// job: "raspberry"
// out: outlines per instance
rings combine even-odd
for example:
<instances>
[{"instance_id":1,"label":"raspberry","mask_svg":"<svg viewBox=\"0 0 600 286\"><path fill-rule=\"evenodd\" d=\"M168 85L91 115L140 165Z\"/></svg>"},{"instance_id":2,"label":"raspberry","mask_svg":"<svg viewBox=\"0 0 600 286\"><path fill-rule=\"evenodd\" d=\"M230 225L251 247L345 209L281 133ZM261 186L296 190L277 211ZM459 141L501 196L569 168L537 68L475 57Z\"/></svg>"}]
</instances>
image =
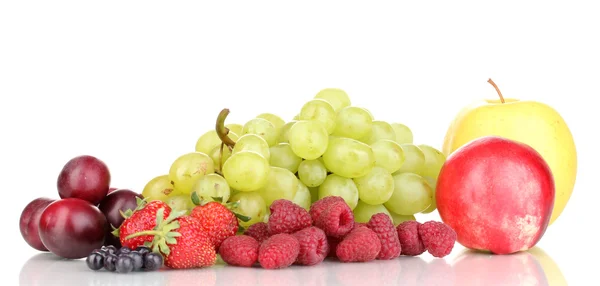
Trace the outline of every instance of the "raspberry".
<instances>
[{"instance_id":1,"label":"raspberry","mask_svg":"<svg viewBox=\"0 0 600 286\"><path fill-rule=\"evenodd\" d=\"M316 227L312 226L294 233L293 236L298 240L300 247L299 253L296 262L297 264L310 266L322 262L327 256L329 252L329 245L327 239L327 237L323 231Z\"/></svg>"},{"instance_id":2,"label":"raspberry","mask_svg":"<svg viewBox=\"0 0 600 286\"><path fill-rule=\"evenodd\" d=\"M270 209L271 213L268 220L268 229L270 235L285 233L290 234L303 229L312 225L312 220L310 215L305 209L289 200L280 199L275 201L271 204Z\"/></svg>"},{"instance_id":3,"label":"raspberry","mask_svg":"<svg viewBox=\"0 0 600 286\"><path fill-rule=\"evenodd\" d=\"M367 227L357 227L347 234L341 242L336 246L336 255L341 262L367 262L376 259L381 249L381 243L376 233Z\"/></svg>"},{"instance_id":4,"label":"raspberry","mask_svg":"<svg viewBox=\"0 0 600 286\"><path fill-rule=\"evenodd\" d=\"M418 232L421 239L426 250L432 255L440 258L450 254L457 239L457 235L455 231L444 223L435 221L429 221L422 224L418 226Z\"/></svg>"},{"instance_id":5,"label":"raspberry","mask_svg":"<svg viewBox=\"0 0 600 286\"><path fill-rule=\"evenodd\" d=\"M420 238L418 230L420 223L416 221L409 220L403 222L396 227L397 232L401 245L402 255L413 256L417 256L425 252L425 248Z\"/></svg>"},{"instance_id":6,"label":"raspberry","mask_svg":"<svg viewBox=\"0 0 600 286\"><path fill-rule=\"evenodd\" d=\"M259 222L254 224L253 224L245 230L244 234L250 236L254 238L260 243L261 243L269 237L268 225L264 222Z\"/></svg>"},{"instance_id":7,"label":"raspberry","mask_svg":"<svg viewBox=\"0 0 600 286\"><path fill-rule=\"evenodd\" d=\"M353 228L353 229L359 227L367 227L367 223L357 222L355 222Z\"/></svg>"},{"instance_id":8,"label":"raspberry","mask_svg":"<svg viewBox=\"0 0 600 286\"><path fill-rule=\"evenodd\" d=\"M401 252L401 246L396 229L389 215L382 213L377 213L372 216L367 224L367 227L374 231L379 239L381 243L381 249L376 259L383 260L388 260L396 258L400 256Z\"/></svg>"},{"instance_id":9,"label":"raspberry","mask_svg":"<svg viewBox=\"0 0 600 286\"><path fill-rule=\"evenodd\" d=\"M275 269L284 268L292 265L296 260L298 256L300 248L300 245L298 241L293 235L284 233L276 234L270 237L261 244L259 248L258 260L261 266L266 269Z\"/></svg>"},{"instance_id":10,"label":"raspberry","mask_svg":"<svg viewBox=\"0 0 600 286\"><path fill-rule=\"evenodd\" d=\"M250 236L244 235L237 235L226 238L221 244L219 248L219 253L221 257L227 264L235 266L251 267L258 259L258 254L259 244L257 240Z\"/></svg>"},{"instance_id":11,"label":"raspberry","mask_svg":"<svg viewBox=\"0 0 600 286\"><path fill-rule=\"evenodd\" d=\"M310 214L313 221L313 222L317 221L318 217L332 204L336 202L345 202L342 197L338 196L328 196L314 202L310 207L309 214Z\"/></svg>"},{"instance_id":12,"label":"raspberry","mask_svg":"<svg viewBox=\"0 0 600 286\"><path fill-rule=\"evenodd\" d=\"M319 215L318 215L314 225L323 230L327 236L342 237L350 232L354 227L354 216L352 211L345 201L341 200L330 200L329 206Z\"/></svg>"}]
</instances>

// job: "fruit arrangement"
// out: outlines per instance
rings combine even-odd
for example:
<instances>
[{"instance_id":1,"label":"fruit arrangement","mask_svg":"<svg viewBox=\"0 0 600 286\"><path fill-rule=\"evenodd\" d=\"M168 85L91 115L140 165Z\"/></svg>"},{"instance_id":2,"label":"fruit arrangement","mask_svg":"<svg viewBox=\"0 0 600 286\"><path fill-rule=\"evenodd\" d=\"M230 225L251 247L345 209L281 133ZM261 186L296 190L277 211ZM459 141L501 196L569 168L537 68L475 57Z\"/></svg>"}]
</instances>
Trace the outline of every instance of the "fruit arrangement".
<instances>
[{"instance_id":1,"label":"fruit arrangement","mask_svg":"<svg viewBox=\"0 0 600 286\"><path fill-rule=\"evenodd\" d=\"M442 153L431 145L414 143L412 131L406 125L378 120L365 108L352 105L349 96L341 89L327 88L305 103L294 118L287 122L275 114L263 113L243 124L225 123L230 110L224 109L217 115L215 128L199 136L194 150L178 156L164 172L150 179L139 194L131 190L110 188L111 175L106 164L97 158L87 155L71 158L59 173L57 187L60 199L38 198L27 205L22 213L20 223L22 236L31 247L71 259L85 258L89 269L121 272L157 270L163 266L174 269L211 267L219 257L231 266L278 269L296 265L312 266L328 258L342 262L364 262L428 254L440 258L450 254L456 241L469 248L504 254L530 249L539 241L557 210L555 206L555 174L543 155L550 156L551 150L540 152L534 147L520 141L495 134L494 129L463 144L462 121L458 119L450 126ZM415 215L437 211L443 221L417 222Z\"/></svg>"}]
</instances>

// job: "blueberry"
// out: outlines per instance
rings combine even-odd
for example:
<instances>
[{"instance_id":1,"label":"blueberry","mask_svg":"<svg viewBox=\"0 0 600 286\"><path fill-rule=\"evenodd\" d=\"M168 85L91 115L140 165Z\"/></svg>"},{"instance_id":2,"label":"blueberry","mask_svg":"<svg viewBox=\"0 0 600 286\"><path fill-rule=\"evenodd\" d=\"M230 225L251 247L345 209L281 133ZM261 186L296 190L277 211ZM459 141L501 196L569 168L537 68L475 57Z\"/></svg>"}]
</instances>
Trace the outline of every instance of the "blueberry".
<instances>
[{"instance_id":1,"label":"blueberry","mask_svg":"<svg viewBox=\"0 0 600 286\"><path fill-rule=\"evenodd\" d=\"M111 245L105 247L105 251L110 254L116 254L117 250L117 248L115 246Z\"/></svg>"},{"instance_id":2,"label":"blueberry","mask_svg":"<svg viewBox=\"0 0 600 286\"><path fill-rule=\"evenodd\" d=\"M137 251L133 251L126 255L128 256L133 260L133 264L134 266L133 270L136 271L140 270L143 266L144 262L144 258L142 254L141 254Z\"/></svg>"},{"instance_id":3,"label":"blueberry","mask_svg":"<svg viewBox=\"0 0 600 286\"><path fill-rule=\"evenodd\" d=\"M127 256L121 256L117 258L115 265L116 271L120 273L127 273L133 271L134 267L134 261L131 257Z\"/></svg>"},{"instance_id":4,"label":"blueberry","mask_svg":"<svg viewBox=\"0 0 600 286\"><path fill-rule=\"evenodd\" d=\"M101 269L104 265L104 256L99 253L92 253L87 257L86 262L87 266L92 270L97 270Z\"/></svg>"},{"instance_id":5,"label":"blueberry","mask_svg":"<svg viewBox=\"0 0 600 286\"><path fill-rule=\"evenodd\" d=\"M106 258L104 260L104 268L109 271L114 271L116 270L115 265L116 262L118 257L116 255L112 254L107 254Z\"/></svg>"},{"instance_id":6,"label":"blueberry","mask_svg":"<svg viewBox=\"0 0 600 286\"><path fill-rule=\"evenodd\" d=\"M156 270L161 268L163 263L163 257L159 254L153 252L149 252L151 253L146 254L144 261L144 268L147 270L151 271Z\"/></svg>"},{"instance_id":7,"label":"blueberry","mask_svg":"<svg viewBox=\"0 0 600 286\"><path fill-rule=\"evenodd\" d=\"M151 249L147 247L143 246L140 246L136 248L136 251L140 253L143 256L147 255L146 254L151 252Z\"/></svg>"},{"instance_id":8,"label":"blueberry","mask_svg":"<svg viewBox=\"0 0 600 286\"><path fill-rule=\"evenodd\" d=\"M130 253L131 251L132 250L128 247L121 247L116 253L117 255Z\"/></svg>"}]
</instances>

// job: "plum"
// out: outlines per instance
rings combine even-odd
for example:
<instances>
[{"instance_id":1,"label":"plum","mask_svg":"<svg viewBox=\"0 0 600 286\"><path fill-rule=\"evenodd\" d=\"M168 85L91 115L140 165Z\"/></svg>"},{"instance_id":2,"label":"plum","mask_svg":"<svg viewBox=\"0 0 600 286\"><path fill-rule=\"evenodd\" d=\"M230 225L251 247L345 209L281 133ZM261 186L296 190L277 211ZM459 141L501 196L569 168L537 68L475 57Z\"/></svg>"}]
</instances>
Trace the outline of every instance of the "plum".
<instances>
[{"instance_id":1,"label":"plum","mask_svg":"<svg viewBox=\"0 0 600 286\"><path fill-rule=\"evenodd\" d=\"M78 198L66 198L54 202L48 205L41 214L39 225L39 234L42 242L50 252L61 257L69 259L76 259L83 258L90 254L94 249L101 248L105 240L105 236L109 229L107 220L103 213L95 206L89 202Z\"/></svg>"},{"instance_id":2,"label":"plum","mask_svg":"<svg viewBox=\"0 0 600 286\"><path fill-rule=\"evenodd\" d=\"M104 162L95 157L87 155L83 155L71 159L64 165L57 179L57 188L61 199L70 198L77 198L85 200L97 206L103 198L106 196L110 187L111 177L108 167Z\"/></svg>"},{"instance_id":3,"label":"plum","mask_svg":"<svg viewBox=\"0 0 600 286\"><path fill-rule=\"evenodd\" d=\"M56 200L44 197L35 199L25 206L21 214L19 223L20 229L21 234L25 241L32 247L37 250L47 252L48 250L44 245L39 237L38 228L41 214L46 207Z\"/></svg>"}]
</instances>

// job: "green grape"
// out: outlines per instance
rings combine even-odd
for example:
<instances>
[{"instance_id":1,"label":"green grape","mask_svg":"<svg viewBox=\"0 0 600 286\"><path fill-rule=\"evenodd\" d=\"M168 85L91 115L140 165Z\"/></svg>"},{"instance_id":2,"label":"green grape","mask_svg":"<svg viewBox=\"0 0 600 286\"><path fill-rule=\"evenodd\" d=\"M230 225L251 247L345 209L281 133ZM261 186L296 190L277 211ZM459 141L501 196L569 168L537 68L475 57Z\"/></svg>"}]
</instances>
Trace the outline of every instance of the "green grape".
<instances>
[{"instance_id":1,"label":"green grape","mask_svg":"<svg viewBox=\"0 0 600 286\"><path fill-rule=\"evenodd\" d=\"M322 156L325 152L328 146L329 137L327 132L323 125L316 121L297 121L290 129L288 133L289 143L294 153L298 156L307 160L312 160Z\"/></svg>"},{"instance_id":2,"label":"green grape","mask_svg":"<svg viewBox=\"0 0 600 286\"><path fill-rule=\"evenodd\" d=\"M368 204L377 205L385 203L391 196L394 190L394 180L390 172L381 167L375 166L367 175L355 178L353 180L359 192L359 199Z\"/></svg>"},{"instance_id":3,"label":"green grape","mask_svg":"<svg viewBox=\"0 0 600 286\"><path fill-rule=\"evenodd\" d=\"M414 215L400 215L395 213L388 210L389 213L395 226L397 226L403 222L409 220L416 221L416 219Z\"/></svg>"},{"instance_id":4,"label":"green grape","mask_svg":"<svg viewBox=\"0 0 600 286\"><path fill-rule=\"evenodd\" d=\"M296 173L301 162L302 162L302 158L296 155L291 148L290 144L286 143L280 143L270 148L271 157L270 158L270 165L275 167L279 167L287 169L293 173Z\"/></svg>"},{"instance_id":5,"label":"green grape","mask_svg":"<svg viewBox=\"0 0 600 286\"><path fill-rule=\"evenodd\" d=\"M305 160L300 163L298 167L298 176L301 182L303 182L306 186L311 187L316 187L323 183L327 176L327 170L325 166L321 160L316 159L314 160Z\"/></svg>"},{"instance_id":6,"label":"green grape","mask_svg":"<svg viewBox=\"0 0 600 286\"><path fill-rule=\"evenodd\" d=\"M172 164L169 171L169 178L172 182L175 189L183 194L190 194L193 186L199 178L203 177L204 175L214 173L215 169L213 160L207 154L199 152L191 152L178 157Z\"/></svg>"},{"instance_id":7,"label":"green grape","mask_svg":"<svg viewBox=\"0 0 600 286\"><path fill-rule=\"evenodd\" d=\"M385 139L395 141L396 139L396 135L394 130L390 124L384 121L374 120L372 124L371 132L361 139L359 140L368 144L372 144L380 140Z\"/></svg>"},{"instance_id":8,"label":"green grape","mask_svg":"<svg viewBox=\"0 0 600 286\"><path fill-rule=\"evenodd\" d=\"M250 219L249 221L245 222L241 220L238 220L239 225L247 229L251 225L263 221L267 213L268 208L265 202L261 196L256 192L240 192L230 197L230 202L238 202L237 206L232 210L235 212L242 215L249 217Z\"/></svg>"},{"instance_id":9,"label":"green grape","mask_svg":"<svg viewBox=\"0 0 600 286\"><path fill-rule=\"evenodd\" d=\"M225 163L223 167L222 173L231 189L232 188L242 192L256 191L266 185L269 174L269 162L261 155L252 151L243 151L232 155Z\"/></svg>"},{"instance_id":10,"label":"green grape","mask_svg":"<svg viewBox=\"0 0 600 286\"><path fill-rule=\"evenodd\" d=\"M392 123L391 125L394 130L396 137L395 141L400 144L410 143L411 145L413 142L413 134L409 127L403 124L397 123Z\"/></svg>"},{"instance_id":11,"label":"green grape","mask_svg":"<svg viewBox=\"0 0 600 286\"><path fill-rule=\"evenodd\" d=\"M285 124L286 122L280 117L274 114L268 113L263 113L259 115L255 118L261 118L266 120L270 122L274 125L277 130L281 130L281 129Z\"/></svg>"},{"instance_id":12,"label":"green grape","mask_svg":"<svg viewBox=\"0 0 600 286\"><path fill-rule=\"evenodd\" d=\"M398 171L402 166L405 160L405 156L403 148L399 144L392 140L382 139L370 145L373 151L375 158L375 165L382 167L389 171L391 173Z\"/></svg>"},{"instance_id":13,"label":"green grape","mask_svg":"<svg viewBox=\"0 0 600 286\"><path fill-rule=\"evenodd\" d=\"M205 133L198 139L196 144L195 151L203 153L208 154L216 147L221 145L222 142L218 136L215 130L212 130ZM237 141L239 137L237 133L230 131L228 135L233 141Z\"/></svg>"},{"instance_id":14,"label":"green grape","mask_svg":"<svg viewBox=\"0 0 600 286\"><path fill-rule=\"evenodd\" d=\"M393 193L389 200L384 204L388 210L401 215L413 215L425 210L431 205L433 197L433 191L425 179L417 174L411 173L404 173L393 176L395 185Z\"/></svg>"},{"instance_id":15,"label":"green grape","mask_svg":"<svg viewBox=\"0 0 600 286\"><path fill-rule=\"evenodd\" d=\"M228 147L227 146L223 146L222 153L221 152L221 145L217 145L219 146L214 147L212 151L208 154L211 158L213 160L215 171L219 171L220 172L224 163L228 160L232 153Z\"/></svg>"},{"instance_id":16,"label":"green grape","mask_svg":"<svg viewBox=\"0 0 600 286\"><path fill-rule=\"evenodd\" d=\"M270 147L276 144L278 136L277 130L274 124L267 120L262 118L255 118L250 120L243 126L243 130L242 135L249 134L254 134L258 135L263 138L267 142Z\"/></svg>"},{"instance_id":17,"label":"green grape","mask_svg":"<svg viewBox=\"0 0 600 286\"><path fill-rule=\"evenodd\" d=\"M354 178L363 176L369 173L375 164L375 156L370 146L356 140L348 138L341 137L330 140L326 151L323 155L323 160L327 169L338 175L349 178Z\"/></svg>"},{"instance_id":18,"label":"green grape","mask_svg":"<svg viewBox=\"0 0 600 286\"><path fill-rule=\"evenodd\" d=\"M319 188L317 187L310 187L308 188L311 196L311 204L319 200Z\"/></svg>"},{"instance_id":19,"label":"green grape","mask_svg":"<svg viewBox=\"0 0 600 286\"><path fill-rule=\"evenodd\" d=\"M224 202L228 201L231 195L231 191L229 186L226 181L223 177L217 174L208 174L198 180L194 186L191 192L195 192L202 201L207 202L214 201L214 198L220 198L220 201Z\"/></svg>"},{"instance_id":20,"label":"green grape","mask_svg":"<svg viewBox=\"0 0 600 286\"><path fill-rule=\"evenodd\" d=\"M321 199L328 196L338 196L342 197L352 210L355 208L358 202L359 197L358 190L355 184L351 179L340 176L335 174L332 174L327 176L325 180L319 187L318 197Z\"/></svg>"},{"instance_id":21,"label":"green grape","mask_svg":"<svg viewBox=\"0 0 600 286\"><path fill-rule=\"evenodd\" d=\"M168 197L165 203L170 206L172 210L177 211L185 211L186 214L189 214L191 210L195 207L195 205L191 199L191 196L188 194L180 194L176 195L172 195Z\"/></svg>"},{"instance_id":22,"label":"green grape","mask_svg":"<svg viewBox=\"0 0 600 286\"><path fill-rule=\"evenodd\" d=\"M428 177L424 177L424 178L429 185L432 191L432 201L430 206L425 210L420 213L426 214L430 213L436 210L437 209L436 196L436 190L437 182L435 179Z\"/></svg>"},{"instance_id":23,"label":"green grape","mask_svg":"<svg viewBox=\"0 0 600 286\"><path fill-rule=\"evenodd\" d=\"M271 205L273 201L280 199L293 200L298 188L299 181L293 173L288 170L284 168L276 167L271 166L270 169L267 182L258 192L263 198L268 207Z\"/></svg>"},{"instance_id":24,"label":"green grape","mask_svg":"<svg viewBox=\"0 0 600 286\"><path fill-rule=\"evenodd\" d=\"M437 180L442 167L446 160L446 156L435 148L425 144L417 145L423 152L425 159L424 166L420 174L425 177L429 177Z\"/></svg>"},{"instance_id":25,"label":"green grape","mask_svg":"<svg viewBox=\"0 0 600 286\"><path fill-rule=\"evenodd\" d=\"M230 134L232 132L236 134L237 135L242 134L243 130L243 126L241 124L231 123L232 124L227 124L224 126L230 130Z\"/></svg>"},{"instance_id":26,"label":"green grape","mask_svg":"<svg viewBox=\"0 0 600 286\"><path fill-rule=\"evenodd\" d=\"M335 88L326 88L319 91L315 96L315 98L325 100L330 103L336 112L343 108L351 105L351 101L347 93L341 89Z\"/></svg>"},{"instance_id":27,"label":"green grape","mask_svg":"<svg viewBox=\"0 0 600 286\"><path fill-rule=\"evenodd\" d=\"M335 128L332 134L339 137L346 137L358 140L371 134L373 118L369 111L363 108L353 106L349 106L340 110L337 115L336 120Z\"/></svg>"},{"instance_id":28,"label":"green grape","mask_svg":"<svg viewBox=\"0 0 600 286\"><path fill-rule=\"evenodd\" d=\"M263 156L267 161L270 160L270 154L269 145L264 138L256 134L245 134L240 137L237 141L233 148L232 154L244 151L253 151Z\"/></svg>"},{"instance_id":29,"label":"green grape","mask_svg":"<svg viewBox=\"0 0 600 286\"><path fill-rule=\"evenodd\" d=\"M364 223L368 223L372 216L379 213L384 213L388 215L392 220L392 216L388 210L381 204L374 205L368 204L361 200L359 200L356 207L353 209L354 219L357 222Z\"/></svg>"},{"instance_id":30,"label":"green grape","mask_svg":"<svg viewBox=\"0 0 600 286\"><path fill-rule=\"evenodd\" d=\"M302 108L299 115L299 120L312 120L320 122L326 129L328 134L332 134L335 128L336 120L336 113L332 106L327 101L320 99L314 99L305 103Z\"/></svg>"},{"instance_id":31,"label":"green grape","mask_svg":"<svg viewBox=\"0 0 600 286\"><path fill-rule=\"evenodd\" d=\"M141 194L148 201L159 200L164 202L171 193L174 193L174 188L168 175L163 175L152 178L145 186Z\"/></svg>"},{"instance_id":32,"label":"green grape","mask_svg":"<svg viewBox=\"0 0 600 286\"><path fill-rule=\"evenodd\" d=\"M408 172L411 173L421 174L424 167L425 161L425 156L423 151L417 146L413 144L408 143L404 144L400 144L404 152L405 158L404 162L399 170L392 174L394 175Z\"/></svg>"},{"instance_id":33,"label":"green grape","mask_svg":"<svg viewBox=\"0 0 600 286\"><path fill-rule=\"evenodd\" d=\"M312 204L311 194L308 188L308 187L301 182L298 183L298 188L292 202L300 206L308 211L310 210L311 202Z\"/></svg>"},{"instance_id":34,"label":"green grape","mask_svg":"<svg viewBox=\"0 0 600 286\"><path fill-rule=\"evenodd\" d=\"M278 139L278 143L289 143L289 131L293 125L297 122L296 120L292 120L292 121L285 123L285 124L280 130Z\"/></svg>"}]
</instances>

